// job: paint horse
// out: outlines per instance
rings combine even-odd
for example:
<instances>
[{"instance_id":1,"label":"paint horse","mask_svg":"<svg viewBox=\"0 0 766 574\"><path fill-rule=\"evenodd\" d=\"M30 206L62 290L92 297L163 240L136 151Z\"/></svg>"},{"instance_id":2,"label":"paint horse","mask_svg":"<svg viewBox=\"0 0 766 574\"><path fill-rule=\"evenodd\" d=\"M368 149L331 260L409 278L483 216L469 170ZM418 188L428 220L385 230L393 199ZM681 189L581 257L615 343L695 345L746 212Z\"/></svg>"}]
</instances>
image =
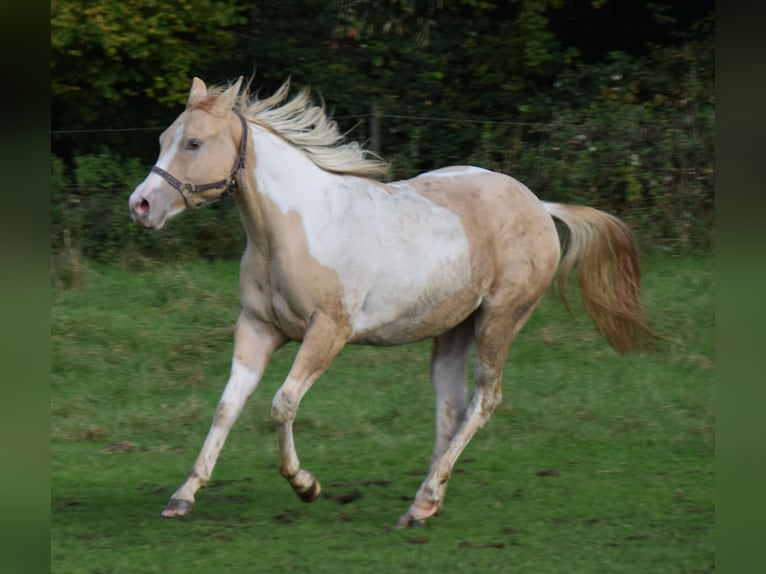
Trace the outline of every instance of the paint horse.
<instances>
[{"instance_id":1,"label":"paint horse","mask_svg":"<svg viewBox=\"0 0 766 574\"><path fill-rule=\"evenodd\" d=\"M509 347L555 278L563 298L568 276L575 266L584 303L600 332L618 352L638 349L647 331L642 317L637 246L627 226L615 217L592 208L542 202L528 188L511 177L475 167L459 166L434 170L405 181L383 183L386 164L356 143L345 142L336 125L305 89L290 99L288 80L270 97L260 99L241 89L242 78L228 87L209 88L195 77L184 112L161 134L159 160L128 200L134 221L157 230L170 218L233 193L248 240L240 268L241 313L236 324L231 372L204 443L185 481L173 495L161 514L168 518L192 512L196 492L208 482L227 435L262 376L272 353L290 340L301 343L285 381L274 395L271 415L277 427L282 473L302 501L316 501L321 489L316 477L301 466L291 429L302 398L346 344L395 345L433 338L431 375L436 398L436 437L430 468L411 505L398 521L400 527L421 523L441 508L452 467L471 438L486 422L501 402L501 380ZM469 402L466 387L467 362L470 348L475 348L474 385ZM555 220L569 229L563 258Z\"/></svg>"}]
</instances>

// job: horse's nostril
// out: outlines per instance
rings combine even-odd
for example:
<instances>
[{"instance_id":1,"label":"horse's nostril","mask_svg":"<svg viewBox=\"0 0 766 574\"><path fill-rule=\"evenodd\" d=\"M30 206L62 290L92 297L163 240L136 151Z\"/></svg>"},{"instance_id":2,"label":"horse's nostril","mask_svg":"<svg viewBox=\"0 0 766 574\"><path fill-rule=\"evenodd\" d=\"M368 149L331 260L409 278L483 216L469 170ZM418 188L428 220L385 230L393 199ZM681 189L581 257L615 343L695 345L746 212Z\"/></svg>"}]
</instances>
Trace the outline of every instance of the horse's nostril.
<instances>
[{"instance_id":1,"label":"horse's nostril","mask_svg":"<svg viewBox=\"0 0 766 574\"><path fill-rule=\"evenodd\" d=\"M147 199L143 198L138 202L134 205L134 211L139 215L143 215L147 214L150 210L150 205Z\"/></svg>"}]
</instances>

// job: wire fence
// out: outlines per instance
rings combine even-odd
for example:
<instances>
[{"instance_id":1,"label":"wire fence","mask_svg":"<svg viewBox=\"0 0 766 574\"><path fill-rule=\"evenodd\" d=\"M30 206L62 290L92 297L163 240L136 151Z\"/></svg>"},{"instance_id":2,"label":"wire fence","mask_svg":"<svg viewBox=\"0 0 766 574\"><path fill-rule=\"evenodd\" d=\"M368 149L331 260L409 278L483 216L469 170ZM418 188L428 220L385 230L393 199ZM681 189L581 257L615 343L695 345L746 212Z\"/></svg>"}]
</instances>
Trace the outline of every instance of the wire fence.
<instances>
[{"instance_id":1,"label":"wire fence","mask_svg":"<svg viewBox=\"0 0 766 574\"><path fill-rule=\"evenodd\" d=\"M495 125L500 126L536 127L554 127L553 123L516 121L485 119L429 116L381 113L377 115L381 119L387 118L439 123ZM49 131L51 135L67 135L109 133L140 132L161 132L166 126L156 127L97 128L77 129L58 129ZM347 115L333 116L333 120L366 120L371 118L374 114L358 114L356 115Z\"/></svg>"}]
</instances>

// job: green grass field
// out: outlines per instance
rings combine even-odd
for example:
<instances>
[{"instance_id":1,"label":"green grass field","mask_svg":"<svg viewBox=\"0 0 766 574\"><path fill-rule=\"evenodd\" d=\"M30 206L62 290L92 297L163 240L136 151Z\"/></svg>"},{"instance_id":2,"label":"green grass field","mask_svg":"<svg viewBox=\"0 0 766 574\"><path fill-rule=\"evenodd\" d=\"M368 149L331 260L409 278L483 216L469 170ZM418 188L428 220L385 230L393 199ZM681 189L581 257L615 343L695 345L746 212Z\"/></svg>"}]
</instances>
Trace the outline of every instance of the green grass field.
<instances>
[{"instance_id":1,"label":"green grass field","mask_svg":"<svg viewBox=\"0 0 766 574\"><path fill-rule=\"evenodd\" d=\"M151 265L139 272L87 267L79 289L54 291L51 334L52 572L61 573L383 572L676 573L710 572L714 567L714 278L712 258L672 259L656 255L645 261L645 305L662 338L653 352L621 358L599 337L584 312L570 318L553 295L547 296L513 346L504 378L504 403L464 452L452 477L444 510L420 529L400 530L393 527L424 478L433 442L433 396L429 381L430 342L395 348L348 347L304 399L295 426L297 448L305 467L318 475L324 495L310 506L299 501L278 472L277 438L269 417L271 398L285 376L297 346L290 345L276 353L261 384L233 430L208 488L198 493L195 513L182 520L160 519L159 512L188 471L204 439L229 370L233 324L239 312L236 263Z\"/></svg>"}]
</instances>

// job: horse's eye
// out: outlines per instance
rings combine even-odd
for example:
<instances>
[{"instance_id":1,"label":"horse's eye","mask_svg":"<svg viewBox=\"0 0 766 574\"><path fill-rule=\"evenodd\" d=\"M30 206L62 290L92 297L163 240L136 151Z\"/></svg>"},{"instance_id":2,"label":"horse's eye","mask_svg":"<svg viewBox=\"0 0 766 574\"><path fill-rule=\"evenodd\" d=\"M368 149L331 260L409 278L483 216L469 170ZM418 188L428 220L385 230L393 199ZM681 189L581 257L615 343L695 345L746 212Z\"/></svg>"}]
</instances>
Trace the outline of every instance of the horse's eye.
<instances>
[{"instance_id":1,"label":"horse's eye","mask_svg":"<svg viewBox=\"0 0 766 574\"><path fill-rule=\"evenodd\" d=\"M202 141L196 138L192 138L187 141L186 145L186 149L190 151L194 151L198 150L201 146Z\"/></svg>"}]
</instances>

